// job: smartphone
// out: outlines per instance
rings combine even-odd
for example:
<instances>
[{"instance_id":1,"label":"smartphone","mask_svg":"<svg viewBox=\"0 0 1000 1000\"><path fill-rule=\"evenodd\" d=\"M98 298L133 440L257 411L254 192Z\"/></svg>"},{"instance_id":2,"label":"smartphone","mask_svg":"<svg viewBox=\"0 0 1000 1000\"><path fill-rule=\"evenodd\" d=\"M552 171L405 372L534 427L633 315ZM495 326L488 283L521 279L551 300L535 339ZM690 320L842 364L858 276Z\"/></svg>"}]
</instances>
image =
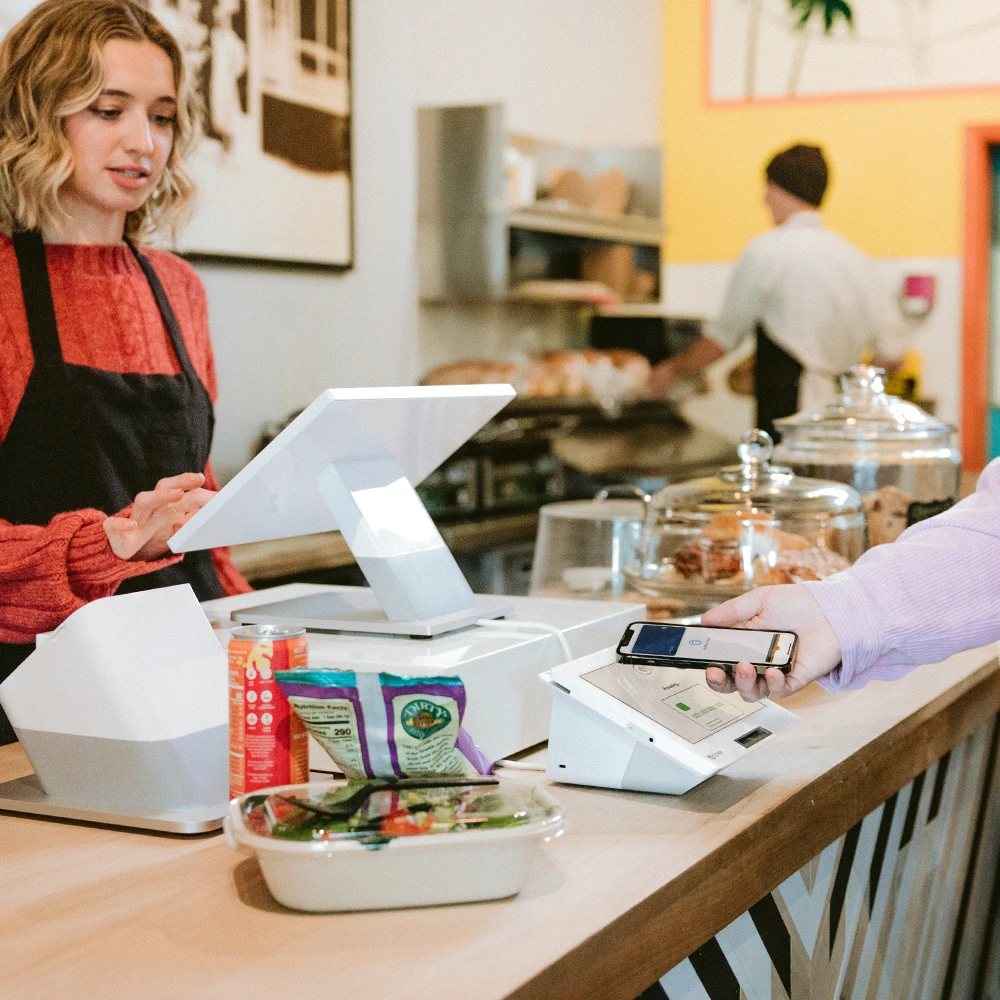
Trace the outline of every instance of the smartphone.
<instances>
[{"instance_id":1,"label":"smartphone","mask_svg":"<svg viewBox=\"0 0 1000 1000\"><path fill-rule=\"evenodd\" d=\"M791 670L798 636L793 632L679 625L650 622L634 622L628 626L616 650L621 662L703 669L710 665L718 665L731 670L738 662L746 661L755 666L759 675L772 666L787 674Z\"/></svg>"}]
</instances>

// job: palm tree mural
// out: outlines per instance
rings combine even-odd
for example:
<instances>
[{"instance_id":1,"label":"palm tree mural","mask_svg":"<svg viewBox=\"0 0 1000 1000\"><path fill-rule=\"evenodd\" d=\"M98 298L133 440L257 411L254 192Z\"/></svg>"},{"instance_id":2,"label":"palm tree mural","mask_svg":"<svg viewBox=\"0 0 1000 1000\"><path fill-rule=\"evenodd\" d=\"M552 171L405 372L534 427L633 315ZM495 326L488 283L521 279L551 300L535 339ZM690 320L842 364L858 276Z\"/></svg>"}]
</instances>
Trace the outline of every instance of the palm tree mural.
<instances>
[{"instance_id":1,"label":"palm tree mural","mask_svg":"<svg viewBox=\"0 0 1000 1000\"><path fill-rule=\"evenodd\" d=\"M838 19L842 19L849 27L853 27L853 11L847 0L788 0L793 15L798 18L794 28L800 33L790 69L787 90L789 97L797 93L809 37L808 26L818 17L822 17L824 34L831 34Z\"/></svg>"},{"instance_id":2,"label":"palm tree mural","mask_svg":"<svg viewBox=\"0 0 1000 1000\"><path fill-rule=\"evenodd\" d=\"M842 17L849 27L853 25L853 12L849 3L844 0L788 0L792 13L798 17L796 28L801 31L817 15L821 15L824 23L824 32L828 34L832 31L837 19Z\"/></svg>"},{"instance_id":3,"label":"palm tree mural","mask_svg":"<svg viewBox=\"0 0 1000 1000\"><path fill-rule=\"evenodd\" d=\"M831 33L839 20L843 20L849 28L854 26L854 17L852 8L848 0L787 0L794 23L793 29L800 33L789 75L787 91L790 96L797 92L809 36L807 29L816 19L822 19L824 35ZM745 96L750 100L755 96L757 51L759 31L763 0L748 0L750 6L748 27L745 84Z\"/></svg>"}]
</instances>

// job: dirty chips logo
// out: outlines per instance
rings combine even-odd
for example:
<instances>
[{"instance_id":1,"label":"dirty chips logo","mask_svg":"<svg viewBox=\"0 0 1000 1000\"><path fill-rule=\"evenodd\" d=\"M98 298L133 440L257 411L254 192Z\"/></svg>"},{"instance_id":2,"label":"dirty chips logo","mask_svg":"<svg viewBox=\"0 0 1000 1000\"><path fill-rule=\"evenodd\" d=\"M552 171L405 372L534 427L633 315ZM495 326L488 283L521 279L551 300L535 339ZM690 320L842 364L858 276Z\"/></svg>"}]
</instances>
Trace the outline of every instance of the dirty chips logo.
<instances>
[{"instance_id":1,"label":"dirty chips logo","mask_svg":"<svg viewBox=\"0 0 1000 1000\"><path fill-rule=\"evenodd\" d=\"M444 707L428 700L419 699L408 703L403 708L401 714L401 722L406 732L411 736L417 739L425 739L447 726L451 721L451 713Z\"/></svg>"}]
</instances>

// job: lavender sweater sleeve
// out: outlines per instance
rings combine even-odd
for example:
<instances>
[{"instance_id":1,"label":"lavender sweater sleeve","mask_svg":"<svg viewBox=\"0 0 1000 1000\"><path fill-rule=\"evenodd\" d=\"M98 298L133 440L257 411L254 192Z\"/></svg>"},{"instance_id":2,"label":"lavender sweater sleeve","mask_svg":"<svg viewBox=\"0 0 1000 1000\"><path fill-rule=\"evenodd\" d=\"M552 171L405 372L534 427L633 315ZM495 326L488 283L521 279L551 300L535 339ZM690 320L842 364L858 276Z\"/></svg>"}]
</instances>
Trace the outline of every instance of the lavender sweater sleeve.
<instances>
[{"instance_id":1,"label":"lavender sweater sleeve","mask_svg":"<svg viewBox=\"0 0 1000 1000\"><path fill-rule=\"evenodd\" d=\"M860 688L873 679L894 680L920 664L939 662L952 654L1000 639L1000 458L989 465L980 477L976 493L942 514L908 528L895 543L873 547L853 567L824 581L806 584L817 599L840 640L843 657L841 665L819 683L831 691Z\"/></svg>"}]
</instances>

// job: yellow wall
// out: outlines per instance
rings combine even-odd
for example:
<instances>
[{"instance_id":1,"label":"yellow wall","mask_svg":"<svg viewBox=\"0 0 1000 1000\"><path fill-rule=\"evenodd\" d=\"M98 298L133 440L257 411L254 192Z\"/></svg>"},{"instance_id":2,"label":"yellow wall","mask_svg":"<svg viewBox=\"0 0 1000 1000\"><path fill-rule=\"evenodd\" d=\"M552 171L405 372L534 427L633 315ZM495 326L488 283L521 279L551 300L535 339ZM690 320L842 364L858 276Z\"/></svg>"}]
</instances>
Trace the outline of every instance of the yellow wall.
<instances>
[{"instance_id":1,"label":"yellow wall","mask_svg":"<svg viewBox=\"0 0 1000 1000\"><path fill-rule=\"evenodd\" d=\"M873 256L884 257L960 256L965 125L1000 122L1000 90L976 93L815 100L784 104L711 108L704 105L702 92L703 0L664 0L664 107L666 264L735 260L748 239L767 228L770 220L760 201L763 168L772 153L797 140L822 144L832 164L832 184L823 208L826 223Z\"/></svg>"}]
</instances>

